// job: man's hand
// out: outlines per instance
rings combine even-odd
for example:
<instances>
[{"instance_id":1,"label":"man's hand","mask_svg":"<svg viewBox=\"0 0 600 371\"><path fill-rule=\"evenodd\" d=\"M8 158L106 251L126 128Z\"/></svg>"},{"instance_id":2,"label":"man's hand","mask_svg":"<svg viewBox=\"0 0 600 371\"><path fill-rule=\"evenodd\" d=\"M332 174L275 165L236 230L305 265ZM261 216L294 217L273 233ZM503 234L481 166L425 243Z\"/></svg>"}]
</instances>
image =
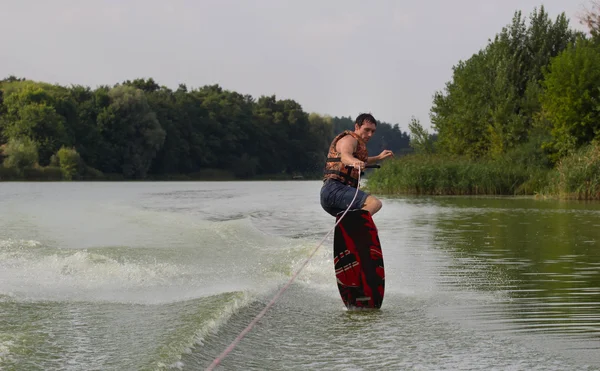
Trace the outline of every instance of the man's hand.
<instances>
[{"instance_id":1,"label":"man's hand","mask_svg":"<svg viewBox=\"0 0 600 371\"><path fill-rule=\"evenodd\" d=\"M366 165L365 163L361 161L354 162L351 166L358 169L362 171L364 170Z\"/></svg>"},{"instance_id":2,"label":"man's hand","mask_svg":"<svg viewBox=\"0 0 600 371\"><path fill-rule=\"evenodd\" d=\"M389 157L393 157L394 155L392 151L390 150L384 150L378 155L379 160L382 160Z\"/></svg>"}]
</instances>

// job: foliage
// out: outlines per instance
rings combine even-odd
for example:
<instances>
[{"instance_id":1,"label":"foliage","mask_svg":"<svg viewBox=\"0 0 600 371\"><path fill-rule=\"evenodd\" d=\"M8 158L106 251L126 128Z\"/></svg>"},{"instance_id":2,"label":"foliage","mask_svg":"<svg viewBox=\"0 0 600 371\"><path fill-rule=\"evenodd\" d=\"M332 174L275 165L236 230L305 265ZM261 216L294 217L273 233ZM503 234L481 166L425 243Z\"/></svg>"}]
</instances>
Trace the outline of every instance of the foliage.
<instances>
[{"instance_id":1,"label":"foliage","mask_svg":"<svg viewBox=\"0 0 600 371\"><path fill-rule=\"evenodd\" d=\"M561 159L556 168L552 173L550 179L550 184L545 189L548 194L557 194L561 198L584 199L600 199L600 144L597 140L591 143L582 147L572 154Z\"/></svg>"},{"instance_id":2,"label":"foliage","mask_svg":"<svg viewBox=\"0 0 600 371\"><path fill-rule=\"evenodd\" d=\"M533 11L527 27L520 11L516 12L511 24L503 28L486 47L465 61L461 61L454 67L452 80L446 84L445 92L437 92L434 97L431 112L432 125L438 132L438 148L444 153L467 156L471 158L487 157L497 158L514 146L527 142L532 130L534 117L540 110L538 96L541 90L539 85L543 77L543 71L553 57L566 48L568 44L574 40L575 33L569 29L567 19L563 12L553 23L543 7Z\"/></svg>"},{"instance_id":3,"label":"foliage","mask_svg":"<svg viewBox=\"0 0 600 371\"><path fill-rule=\"evenodd\" d=\"M33 181L58 181L62 179L62 172L59 167L49 166L44 167L28 167L24 169L22 176L22 180Z\"/></svg>"},{"instance_id":4,"label":"foliage","mask_svg":"<svg viewBox=\"0 0 600 371\"><path fill-rule=\"evenodd\" d=\"M35 142L28 138L22 138L18 139L10 139L3 150L3 154L6 158L3 163L5 167L11 168L15 168L18 173L22 173L25 168L30 167L34 167L38 161L38 150Z\"/></svg>"},{"instance_id":5,"label":"foliage","mask_svg":"<svg viewBox=\"0 0 600 371\"><path fill-rule=\"evenodd\" d=\"M109 105L98 114L97 122L103 141L104 167L109 172L121 173L129 178L140 179L145 177L152 160L164 142L165 133L150 107L142 90L136 89L130 86L118 86L108 91Z\"/></svg>"},{"instance_id":6,"label":"foliage","mask_svg":"<svg viewBox=\"0 0 600 371\"><path fill-rule=\"evenodd\" d=\"M553 167L553 163L549 160L548 152L543 148L543 144L551 138L549 134L541 130L533 129L528 141L515 146L498 158L510 163L513 163L527 168L532 170L539 169L543 169L547 170Z\"/></svg>"},{"instance_id":7,"label":"foliage","mask_svg":"<svg viewBox=\"0 0 600 371\"><path fill-rule=\"evenodd\" d=\"M66 118L57 112L57 96L64 93L64 89L46 84L40 84L27 81L15 81L6 84L3 90L3 105L6 113L0 117L0 128L3 132L3 136L7 141L26 138L30 140L36 144L39 152L39 161L41 165L47 165L52 154L54 154L61 144L67 141L65 126Z\"/></svg>"},{"instance_id":8,"label":"foliage","mask_svg":"<svg viewBox=\"0 0 600 371\"><path fill-rule=\"evenodd\" d=\"M316 139L315 147L317 158L314 160L321 161L325 161L329 147L334 136L338 132L334 132L333 125L333 118L327 115L323 116L316 113L312 113L308 115L309 125L310 136Z\"/></svg>"},{"instance_id":9,"label":"foliage","mask_svg":"<svg viewBox=\"0 0 600 371\"><path fill-rule=\"evenodd\" d=\"M299 103L288 99L280 100L274 96L261 96L257 99L212 84L191 90L182 83L175 91L160 85L151 78L128 80L114 86L100 86L94 89L78 85L65 87L11 77L0 82L0 144L14 138L28 138L37 144L40 164L58 166L60 162L56 155L60 147L71 148L79 154L81 163L76 177L90 179L157 179L206 177L211 178L269 178L274 176L288 179L297 174L315 178L320 177L328 147L336 132L336 123L347 119L306 113ZM408 135L400 131L398 126L380 122L376 136L369 144L370 151L377 152L384 147L400 152L408 149ZM354 120L348 118L351 128ZM75 176L71 169L66 172Z\"/></svg>"},{"instance_id":10,"label":"foliage","mask_svg":"<svg viewBox=\"0 0 600 371\"><path fill-rule=\"evenodd\" d=\"M384 162L384 167L370 176L369 187L378 192L429 194L526 194L556 192L574 197L596 198L596 142L600 140L600 35L598 29L600 4L594 0L592 8L580 20L590 28L590 37L570 29L564 12L551 21L543 6L533 11L528 19L516 11L511 22L490 40L484 48L454 66L452 78L441 91L435 93L431 110L432 135L413 117L409 125L410 135L398 127L381 121L367 146L372 155L388 148L397 154L397 159ZM293 176L320 177L328 147L336 133L355 128L352 117L334 117L305 112L299 103L290 99L279 99L274 95L255 98L213 85L190 89L182 83L173 91L150 78L129 80L114 86L100 86L94 89L82 86L63 87L12 76L0 81L0 146L4 146L4 166L0 172L1 179L14 179L18 167L26 179L51 179L55 177L94 179L224 179L239 178L266 179L289 179Z\"/></svg>"},{"instance_id":11,"label":"foliage","mask_svg":"<svg viewBox=\"0 0 600 371\"><path fill-rule=\"evenodd\" d=\"M77 173L81 161L80 156L75 149L71 148L62 147L56 154L61 171L65 180L72 180Z\"/></svg>"},{"instance_id":12,"label":"foliage","mask_svg":"<svg viewBox=\"0 0 600 371\"><path fill-rule=\"evenodd\" d=\"M426 129L424 129L419 120L414 117L412 117L409 124L410 138L410 146L414 149L415 153L422 154L431 154L434 152L432 135L430 135Z\"/></svg>"},{"instance_id":13,"label":"foliage","mask_svg":"<svg viewBox=\"0 0 600 371\"><path fill-rule=\"evenodd\" d=\"M554 161L570 154L581 146L589 143L593 140L600 138L600 46L581 38L577 43L571 46L558 56L552 60L543 83L544 91L541 97L541 102L544 121L543 125L547 126L553 139L547 142L546 146L553 154Z\"/></svg>"}]
</instances>

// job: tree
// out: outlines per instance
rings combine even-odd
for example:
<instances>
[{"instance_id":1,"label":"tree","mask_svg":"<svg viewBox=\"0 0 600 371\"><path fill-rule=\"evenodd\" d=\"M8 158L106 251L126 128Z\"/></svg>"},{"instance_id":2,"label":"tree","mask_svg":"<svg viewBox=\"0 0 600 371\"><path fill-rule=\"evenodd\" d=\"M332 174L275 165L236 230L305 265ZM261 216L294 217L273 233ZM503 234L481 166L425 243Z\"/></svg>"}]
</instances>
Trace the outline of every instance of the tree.
<instances>
[{"instance_id":1,"label":"tree","mask_svg":"<svg viewBox=\"0 0 600 371\"><path fill-rule=\"evenodd\" d=\"M287 149L288 133L282 107L274 95L272 96L260 96L254 107L253 115L257 137L261 139L258 143L259 169L260 173L272 174L281 173L286 171L290 153Z\"/></svg>"},{"instance_id":2,"label":"tree","mask_svg":"<svg viewBox=\"0 0 600 371\"><path fill-rule=\"evenodd\" d=\"M77 151L86 164L94 168L99 166L101 160L105 155L102 151L105 145L99 126L97 124L97 118L100 112L106 108L110 103L108 95L110 88L102 86L93 91L88 87L76 85L69 88L69 98L74 102L77 119L66 121L69 126L68 130L72 138L69 144L73 146Z\"/></svg>"},{"instance_id":3,"label":"tree","mask_svg":"<svg viewBox=\"0 0 600 371\"><path fill-rule=\"evenodd\" d=\"M79 155L74 148L67 148L63 146L57 153L56 156L58 160L61 171L65 180L72 180L73 176L77 174L78 170L81 160Z\"/></svg>"},{"instance_id":4,"label":"tree","mask_svg":"<svg viewBox=\"0 0 600 371\"><path fill-rule=\"evenodd\" d=\"M158 91L158 90L162 88L155 82L153 78L148 78L150 79L135 79L132 81L128 80L123 83L123 85L127 86L131 86L137 89L139 89L145 92L146 93L150 93Z\"/></svg>"},{"instance_id":5,"label":"tree","mask_svg":"<svg viewBox=\"0 0 600 371\"><path fill-rule=\"evenodd\" d=\"M38 150L35 142L28 138L20 138L18 139L10 139L4 148L3 155L6 156L3 163L5 167L9 167L16 168L20 174L26 167L34 167L38 161Z\"/></svg>"},{"instance_id":6,"label":"tree","mask_svg":"<svg viewBox=\"0 0 600 371\"><path fill-rule=\"evenodd\" d=\"M540 111L539 100L540 86L544 70L551 60L569 45L574 39L575 33L569 29L567 18L563 12L553 23L543 8L532 12L528 27L520 12L516 12L511 23L502 29L486 47L465 61L460 61L453 69L452 80L446 84L445 92L435 92L431 113L431 121L439 136L439 149L444 152L477 158L483 156L495 158L513 148L529 141L534 122L534 116Z\"/></svg>"},{"instance_id":7,"label":"tree","mask_svg":"<svg viewBox=\"0 0 600 371\"><path fill-rule=\"evenodd\" d=\"M316 113L312 113L308 115L309 128L309 132L315 143L315 149L317 153L315 155L315 160L325 161L329 147L334 135L332 117L327 115L323 116Z\"/></svg>"},{"instance_id":8,"label":"tree","mask_svg":"<svg viewBox=\"0 0 600 371\"><path fill-rule=\"evenodd\" d=\"M432 136L428 132L425 128L421 125L419 120L413 116L409 124L410 136L410 146L414 149L416 153L432 154L434 152Z\"/></svg>"},{"instance_id":9,"label":"tree","mask_svg":"<svg viewBox=\"0 0 600 371\"><path fill-rule=\"evenodd\" d=\"M353 121L349 118L340 119L307 114L298 102L290 99L279 100L274 96L262 96L258 99L213 85L192 89L182 84L174 91L155 82L152 78L128 80L113 87L104 85L93 89L78 85L67 87L13 78L0 82L0 146L10 139L28 139L36 145L40 164L56 166L68 163L64 169L65 178L74 177L75 162L80 162L81 176L94 176L99 173L123 175L127 178L141 179L151 175L176 174L190 174L209 169L219 169L222 174L243 177L268 174L316 174L321 171L328 147L334 135L334 127L341 122L353 129ZM395 151L408 147L409 136L394 125L379 123L377 132L367 145L373 154L385 148ZM59 160L58 151L64 159Z\"/></svg>"},{"instance_id":10,"label":"tree","mask_svg":"<svg viewBox=\"0 0 600 371\"><path fill-rule=\"evenodd\" d=\"M129 86L118 86L107 92L111 103L99 113L97 122L104 140L104 152L103 163L100 170L104 172L121 173L128 178L140 179L145 177L153 159L165 140L165 132L160 125L155 114L150 108L143 91Z\"/></svg>"},{"instance_id":11,"label":"tree","mask_svg":"<svg viewBox=\"0 0 600 371\"><path fill-rule=\"evenodd\" d=\"M461 155L466 155L474 158L488 154L490 145L490 128L492 120L490 113L492 110L490 106L492 89L490 85L495 79L495 70L487 67L487 55L483 52L473 55L467 62L461 61L453 68L453 79L446 84L445 94L439 92L435 92L431 114L431 121L439 136L439 148L444 152Z\"/></svg>"},{"instance_id":12,"label":"tree","mask_svg":"<svg viewBox=\"0 0 600 371\"><path fill-rule=\"evenodd\" d=\"M28 81L18 81L4 85L4 106L7 112L1 117L0 126L7 141L26 138L34 142L39 152L38 157L41 165L47 165L51 157L66 139L65 125L65 118L55 110L56 99L53 95L52 88L47 84L40 84Z\"/></svg>"},{"instance_id":13,"label":"tree","mask_svg":"<svg viewBox=\"0 0 600 371\"><path fill-rule=\"evenodd\" d=\"M553 60L549 68L544 81L545 90L541 98L543 118L548 123L553 140L545 145L554 152L553 159L555 160L571 153L580 147L600 137L600 46L581 38L576 45L571 46Z\"/></svg>"}]
</instances>

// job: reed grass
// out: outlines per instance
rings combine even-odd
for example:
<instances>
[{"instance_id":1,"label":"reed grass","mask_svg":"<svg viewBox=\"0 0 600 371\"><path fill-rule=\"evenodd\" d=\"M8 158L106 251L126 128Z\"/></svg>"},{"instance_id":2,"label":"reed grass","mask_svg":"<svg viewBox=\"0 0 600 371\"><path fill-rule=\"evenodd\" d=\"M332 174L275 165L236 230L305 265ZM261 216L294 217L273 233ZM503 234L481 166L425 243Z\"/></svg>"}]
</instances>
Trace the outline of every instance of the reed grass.
<instances>
[{"instance_id":1,"label":"reed grass","mask_svg":"<svg viewBox=\"0 0 600 371\"><path fill-rule=\"evenodd\" d=\"M408 155L383 164L382 168L370 174L367 187L370 192L386 194L445 195L514 195L533 194L537 188L547 184L547 170L528 166L507 159L475 161L467 158L436 155Z\"/></svg>"},{"instance_id":2,"label":"reed grass","mask_svg":"<svg viewBox=\"0 0 600 371\"><path fill-rule=\"evenodd\" d=\"M575 153L560 160L550 175L548 184L541 193L546 196L555 196L563 199L596 200L600 200L600 143L594 142L581 148Z\"/></svg>"}]
</instances>

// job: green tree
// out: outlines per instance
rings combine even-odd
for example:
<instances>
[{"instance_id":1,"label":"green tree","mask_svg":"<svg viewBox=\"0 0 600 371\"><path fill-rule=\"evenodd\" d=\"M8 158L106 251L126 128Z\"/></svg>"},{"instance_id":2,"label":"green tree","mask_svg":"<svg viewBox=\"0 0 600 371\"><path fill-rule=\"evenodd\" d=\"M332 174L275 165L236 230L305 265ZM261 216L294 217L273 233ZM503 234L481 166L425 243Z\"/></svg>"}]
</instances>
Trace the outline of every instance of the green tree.
<instances>
[{"instance_id":1,"label":"green tree","mask_svg":"<svg viewBox=\"0 0 600 371\"><path fill-rule=\"evenodd\" d=\"M540 85L543 75L543 71L552 59L574 40L575 33L569 29L567 17L562 12L553 23L542 6L539 11L535 9L531 14L528 27L520 12L516 12L511 23L507 26L483 49L466 61L461 61L454 67L452 80L446 84L445 91L435 93L431 113L431 122L438 133L439 147L443 152L468 156L472 158L485 157L497 158L512 148L528 141L533 128L534 118L540 109L539 101Z\"/></svg>"},{"instance_id":2,"label":"green tree","mask_svg":"<svg viewBox=\"0 0 600 371\"><path fill-rule=\"evenodd\" d=\"M141 179L145 178L152 160L164 142L165 132L160 125L155 114L150 108L143 91L129 86L116 86L107 93L111 103L99 113L97 120L103 139L103 163L99 170L111 173L120 173L128 178Z\"/></svg>"},{"instance_id":3,"label":"green tree","mask_svg":"<svg viewBox=\"0 0 600 371\"><path fill-rule=\"evenodd\" d=\"M177 165L172 171L191 172L196 172L202 168L210 166L216 160L211 148L206 144L208 113L206 109L202 107L202 99L195 91L189 91L180 88L174 94L174 105L179 119L173 121L174 125L166 128L170 130L167 134L167 138L165 144L169 148L179 145L178 149L173 153L172 149L167 155L173 160L172 164L177 163ZM165 162L163 166L164 172L169 172L169 162ZM158 162L163 161L159 153ZM166 147L163 156L167 156Z\"/></svg>"},{"instance_id":4,"label":"green tree","mask_svg":"<svg viewBox=\"0 0 600 371\"><path fill-rule=\"evenodd\" d=\"M61 171L65 180L72 180L73 176L77 174L80 164L81 160L80 156L77 151L73 148L67 148L63 146L57 153L56 156L58 160Z\"/></svg>"},{"instance_id":5,"label":"green tree","mask_svg":"<svg viewBox=\"0 0 600 371\"><path fill-rule=\"evenodd\" d=\"M210 166L223 169L231 169L237 166L236 162L242 158L244 152L248 152L249 157L255 156L256 146L252 135L253 127L252 117L253 99L249 96L226 90L217 85L210 85L198 90L194 94L199 100L206 113L201 122L205 142L208 147L206 154L210 156L209 161Z\"/></svg>"},{"instance_id":6,"label":"green tree","mask_svg":"<svg viewBox=\"0 0 600 371\"><path fill-rule=\"evenodd\" d=\"M554 152L553 159L556 160L571 153L583 145L600 138L600 46L584 39L579 39L576 45L571 46L553 60L549 68L544 81L545 90L541 98L543 118L549 126L553 140L545 145Z\"/></svg>"},{"instance_id":7,"label":"green tree","mask_svg":"<svg viewBox=\"0 0 600 371\"><path fill-rule=\"evenodd\" d=\"M100 128L97 124L97 118L100 112L106 108L110 102L108 95L109 88L105 86L98 87L95 91L87 87L76 85L69 88L69 95L76 107L76 119L67 121L70 123L69 132L72 137L70 143L77 151L86 164L94 168L99 167L102 159L105 155L102 150L105 146Z\"/></svg>"},{"instance_id":8,"label":"green tree","mask_svg":"<svg viewBox=\"0 0 600 371\"><path fill-rule=\"evenodd\" d=\"M274 96L262 96L258 99L213 85L191 90L182 84L174 91L155 82L152 78L128 80L113 87L101 86L94 89L78 85L67 87L13 78L0 81L0 145L11 139L28 139L36 144L40 164L58 166L61 162L57 153L63 146L79 154L80 176L95 177L102 173L122 175L126 178L144 178L148 175L159 175L172 173L185 174L204 172L209 169L226 176L248 177L267 174L315 174L322 169L324 158L338 121L346 122L346 118L340 119L307 114L299 103L291 99L279 100ZM369 143L369 151L376 152L384 148L395 150L403 146L408 149L408 135L400 131L398 125L380 124L376 134ZM72 177L76 174L72 166L65 168L65 178ZM352 120L348 119L352 129Z\"/></svg>"},{"instance_id":9,"label":"green tree","mask_svg":"<svg viewBox=\"0 0 600 371\"><path fill-rule=\"evenodd\" d=\"M177 109L176 102L176 97L173 91L165 87L155 90L151 90L147 87L145 88L150 90L145 93L149 105L152 111L155 112L157 118L165 132L165 140L163 144L153 160L149 172L153 174L184 173L191 170L191 166L185 166L185 157L189 158L189 141L182 135L180 126L182 118L182 113Z\"/></svg>"},{"instance_id":10,"label":"green tree","mask_svg":"<svg viewBox=\"0 0 600 371\"><path fill-rule=\"evenodd\" d=\"M19 173L22 173L25 168L37 166L38 158L38 150L35 142L28 138L24 137L25 138L10 139L4 148L3 155L6 156L3 163L5 167L9 167L16 168Z\"/></svg>"},{"instance_id":11,"label":"green tree","mask_svg":"<svg viewBox=\"0 0 600 371\"><path fill-rule=\"evenodd\" d=\"M161 87L155 82L153 78L146 79L142 79L138 78L139 79L135 79L132 81L128 80L123 83L123 85L127 86L131 86L137 89L144 91L144 93L152 93L157 91L161 89Z\"/></svg>"},{"instance_id":12,"label":"green tree","mask_svg":"<svg viewBox=\"0 0 600 371\"><path fill-rule=\"evenodd\" d=\"M0 126L6 140L27 138L35 142L39 152L39 159L40 165L47 165L51 157L66 139L65 125L65 118L55 110L56 101L49 84L40 84L29 81L19 81L3 85L5 114L1 116Z\"/></svg>"},{"instance_id":13,"label":"green tree","mask_svg":"<svg viewBox=\"0 0 600 371\"><path fill-rule=\"evenodd\" d=\"M258 143L259 167L259 172L267 174L285 173L290 153L286 145L288 141L288 132L281 107L275 96L260 96L254 107L253 117L255 124L256 136L261 139Z\"/></svg>"},{"instance_id":14,"label":"green tree","mask_svg":"<svg viewBox=\"0 0 600 371\"><path fill-rule=\"evenodd\" d=\"M416 153L423 154L431 154L434 152L432 136L428 132L421 124L419 120L413 116L409 124L410 138L410 145Z\"/></svg>"},{"instance_id":15,"label":"green tree","mask_svg":"<svg viewBox=\"0 0 600 371\"><path fill-rule=\"evenodd\" d=\"M492 120L490 116L491 89L490 83L495 80L493 75L495 71L487 68L486 53L480 52L471 57L467 62L461 61L453 68L453 79L446 84L445 94L438 92L434 95L431 118L432 124L439 136L439 148L444 152L461 155L467 155L471 157L478 157L488 153L491 143L489 127Z\"/></svg>"},{"instance_id":16,"label":"green tree","mask_svg":"<svg viewBox=\"0 0 600 371\"><path fill-rule=\"evenodd\" d=\"M311 113L308 117L310 135L315 142L315 147L316 151L314 161L319 161L324 162L326 158L329 147L334 135L333 126L333 121L332 117L327 115L323 116L316 113Z\"/></svg>"}]
</instances>

